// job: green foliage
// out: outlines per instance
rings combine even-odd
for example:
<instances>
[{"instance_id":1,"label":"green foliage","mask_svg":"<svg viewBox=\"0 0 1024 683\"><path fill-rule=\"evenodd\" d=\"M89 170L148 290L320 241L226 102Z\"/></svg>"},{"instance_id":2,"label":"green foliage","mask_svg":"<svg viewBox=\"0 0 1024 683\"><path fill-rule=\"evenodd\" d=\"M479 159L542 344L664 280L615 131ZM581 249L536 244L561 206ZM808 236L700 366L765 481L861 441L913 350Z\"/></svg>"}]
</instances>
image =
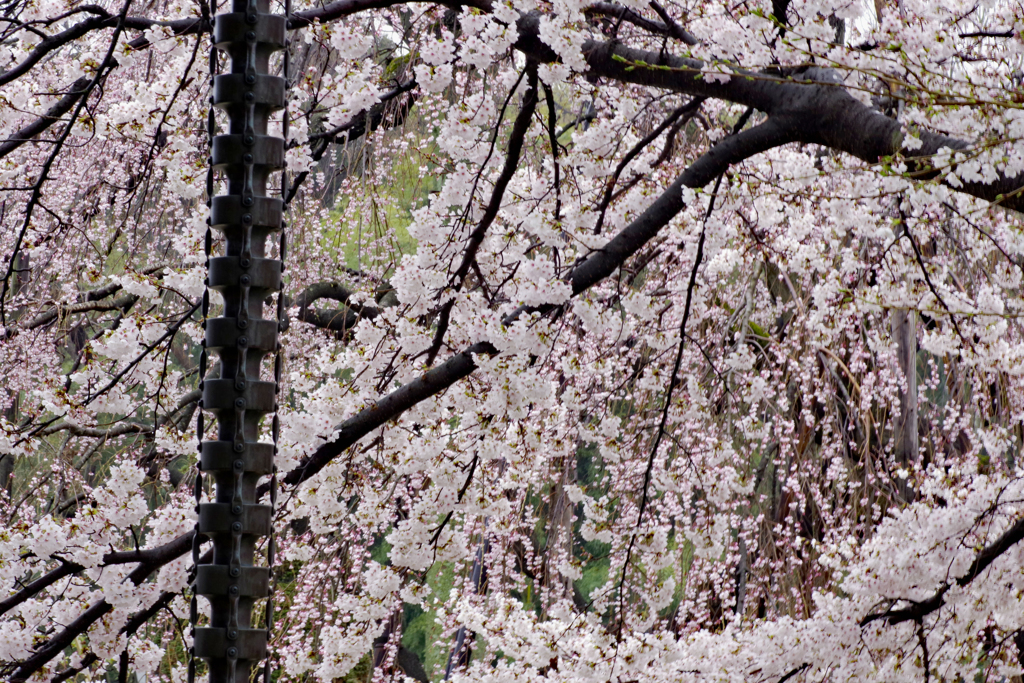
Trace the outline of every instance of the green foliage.
<instances>
[{"instance_id":1,"label":"green foliage","mask_svg":"<svg viewBox=\"0 0 1024 683\"><path fill-rule=\"evenodd\" d=\"M388 158L387 184L376 183L361 173L358 163L349 163L344 167L347 175L358 175L359 191L346 193L338 196L325 231L325 246L343 259L348 267L358 269L377 266L391 272L402 256L416 251L417 243L406 230L412 221L412 211L426 203L430 194L440 190L443 180L433 160L438 152L434 138L427 134L426 125L413 110L404 123L403 130L420 130L419 145L410 145L404 154L393 153ZM379 141L356 140L338 155L338 160L362 158L363 144L386 144L391 135L383 135ZM421 176L422 167L428 168L428 174ZM397 58L390 63L394 64L404 58Z\"/></svg>"},{"instance_id":2,"label":"green foliage","mask_svg":"<svg viewBox=\"0 0 1024 683\"><path fill-rule=\"evenodd\" d=\"M600 559L588 562L583 568L582 577L575 582L575 586L579 591L585 601L590 601L594 590L603 586L607 582L610 570L610 558L605 550L604 556Z\"/></svg>"},{"instance_id":3,"label":"green foliage","mask_svg":"<svg viewBox=\"0 0 1024 683\"><path fill-rule=\"evenodd\" d=\"M363 656L360 660L341 681L344 683L369 683L372 679L373 670L372 663L372 652Z\"/></svg>"},{"instance_id":4,"label":"green foliage","mask_svg":"<svg viewBox=\"0 0 1024 683\"><path fill-rule=\"evenodd\" d=\"M404 614L405 624L401 643L418 656L427 674L435 681L438 673L443 671L449 653L448 644L442 640L442 628L437 622L436 612L429 610L425 611L420 606L406 605ZM425 580L431 591L432 595L441 600L447 600L456 577L451 563L436 563L427 573Z\"/></svg>"},{"instance_id":5,"label":"green foliage","mask_svg":"<svg viewBox=\"0 0 1024 683\"><path fill-rule=\"evenodd\" d=\"M389 564L389 556L391 545L382 534L376 541L370 550L372 560L382 565Z\"/></svg>"}]
</instances>

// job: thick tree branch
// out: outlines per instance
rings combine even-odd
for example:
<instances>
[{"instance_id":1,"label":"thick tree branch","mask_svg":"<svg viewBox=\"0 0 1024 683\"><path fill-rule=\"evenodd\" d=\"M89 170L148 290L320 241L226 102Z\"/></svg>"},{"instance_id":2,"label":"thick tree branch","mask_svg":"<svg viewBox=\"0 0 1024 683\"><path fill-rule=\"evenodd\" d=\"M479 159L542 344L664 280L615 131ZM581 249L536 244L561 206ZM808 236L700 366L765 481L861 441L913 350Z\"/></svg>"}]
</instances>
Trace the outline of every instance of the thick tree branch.
<instances>
[{"instance_id":1,"label":"thick tree branch","mask_svg":"<svg viewBox=\"0 0 1024 683\"><path fill-rule=\"evenodd\" d=\"M705 81L702 62L665 53L630 48L616 41L591 41L584 42L583 49L591 74L623 82L650 86L687 94L731 101L791 121L795 134L794 142L818 144L849 154L870 164L889 158L901 156L907 160L910 176L926 180L938 175L926 159L945 147L958 152L969 149L972 143L926 131L920 131L921 147L912 153L902 150L904 136L899 122L889 118L857 100L839 84L818 79L818 71L807 70L793 79L735 69L724 83L717 78ZM1024 212L1024 174L1009 177L1000 174L995 182L958 181L954 189L1017 211ZM539 13L521 16L517 24L520 38L515 47L540 62L557 61L557 56L539 37Z\"/></svg>"},{"instance_id":2,"label":"thick tree branch","mask_svg":"<svg viewBox=\"0 0 1024 683\"><path fill-rule=\"evenodd\" d=\"M706 153L684 171L648 209L613 238L600 250L592 254L574 269L570 278L574 295L581 293L610 275L658 233L684 206L682 187L701 188L711 182L731 165L772 148L792 141L797 132L780 120L770 119L763 124L725 139Z\"/></svg>"},{"instance_id":3,"label":"thick tree branch","mask_svg":"<svg viewBox=\"0 0 1024 683\"><path fill-rule=\"evenodd\" d=\"M668 29L670 37L675 38L689 45L696 45L700 42L696 38L680 26L670 17L665 9L655 0L651 0L651 7L662 19Z\"/></svg>"},{"instance_id":4,"label":"thick tree branch","mask_svg":"<svg viewBox=\"0 0 1024 683\"><path fill-rule=\"evenodd\" d=\"M72 83L64 96L53 105L40 117L15 133L0 145L0 159L5 157L25 143L30 141L42 133L69 112L87 91L93 79L88 76L83 76Z\"/></svg>"},{"instance_id":5,"label":"thick tree branch","mask_svg":"<svg viewBox=\"0 0 1024 683\"><path fill-rule=\"evenodd\" d=\"M911 621L920 621L926 616L940 609L945 602L945 596L953 585L964 587L976 578L997 559L1015 545L1024 539L1024 518L1021 518L999 537L996 541L979 552L965 574L953 581L944 585L931 597L923 601L912 602L909 607L868 615L859 623L863 627L880 620L890 625Z\"/></svg>"},{"instance_id":6,"label":"thick tree branch","mask_svg":"<svg viewBox=\"0 0 1024 683\"><path fill-rule=\"evenodd\" d=\"M329 281L311 284L292 299L286 296L285 306L289 308L297 306L300 310L309 308L312 304L321 299L329 299L347 304L351 295L350 290L340 282Z\"/></svg>"},{"instance_id":7,"label":"thick tree branch","mask_svg":"<svg viewBox=\"0 0 1024 683\"><path fill-rule=\"evenodd\" d=\"M698 45L697 39L672 21L660 6L652 2L652 6L663 20L669 19L664 23L648 19L629 8L612 2L596 2L584 8L584 13L590 15L601 15L616 18L645 30L653 34L677 39L689 45Z\"/></svg>"},{"instance_id":8,"label":"thick tree branch","mask_svg":"<svg viewBox=\"0 0 1024 683\"><path fill-rule=\"evenodd\" d=\"M335 457L346 450L372 431L383 426L420 402L440 393L460 380L470 375L476 368L472 355L494 355L498 350L489 342L482 342L471 346L379 400L339 425L334 439L311 454L301 465L284 476L282 483L293 486L308 480L320 471ZM269 485L264 485L261 490L269 490Z\"/></svg>"},{"instance_id":9,"label":"thick tree branch","mask_svg":"<svg viewBox=\"0 0 1024 683\"><path fill-rule=\"evenodd\" d=\"M300 310L297 316L298 320L322 329L337 333L338 338L344 338L356 325L362 316L354 310L347 307L343 309L313 309L309 308Z\"/></svg>"},{"instance_id":10,"label":"thick tree branch","mask_svg":"<svg viewBox=\"0 0 1024 683\"><path fill-rule=\"evenodd\" d=\"M344 337L361 319L375 319L379 313L379 308L371 306L363 306L350 304L351 291L344 285L337 282L323 282L310 285L293 299L285 297L285 308L298 307L297 319L320 328L335 332ZM313 308L313 304L322 299L329 299L344 304L344 308L324 310Z\"/></svg>"},{"instance_id":11,"label":"thick tree branch","mask_svg":"<svg viewBox=\"0 0 1024 683\"><path fill-rule=\"evenodd\" d=\"M719 79L705 80L702 62L665 53L630 48L618 42L589 40L582 46L592 75L738 103L772 115L800 119L797 142L821 144L873 164L884 158L902 155L903 134L898 123L854 99L840 84L815 82L812 71L804 72L804 81L736 69L723 84ZM322 7L294 13L289 22L290 30L318 22L325 23L360 12L406 4L400 0L339 0ZM1002 176L994 183L964 182L956 189L1017 211L1024 211L1024 175L1010 177ZM969 142L925 131L921 133L922 148L904 156L910 161L910 171L922 178L937 175L923 160L945 146L955 151L971 148ZM540 12L534 12L519 18L517 49L540 62L557 61L557 56L539 37ZM167 22L138 17L128 17L123 26L140 31L157 25L169 27L176 36L210 31L208 23L196 17ZM679 33L669 25L646 19L612 3L596 3L587 10L593 13L622 15L623 19L636 19L637 25L658 35ZM48 114L17 135L29 140L50 125L54 117ZM491 6L490 0L457 3L489 13ZM137 49L148 45L141 36L130 44ZM21 145L14 139L0 146L0 158L7 144ZM66 114L73 101L58 103ZM434 4L456 7L451 0ZM679 35L679 40L691 41Z\"/></svg>"},{"instance_id":12,"label":"thick tree branch","mask_svg":"<svg viewBox=\"0 0 1024 683\"><path fill-rule=\"evenodd\" d=\"M49 426L37 432L40 437L63 431L67 431L76 436L100 438L112 438L129 434L153 432L153 428L148 426L126 422L121 423L107 428L95 427L87 427L71 423L61 423Z\"/></svg>"}]
</instances>

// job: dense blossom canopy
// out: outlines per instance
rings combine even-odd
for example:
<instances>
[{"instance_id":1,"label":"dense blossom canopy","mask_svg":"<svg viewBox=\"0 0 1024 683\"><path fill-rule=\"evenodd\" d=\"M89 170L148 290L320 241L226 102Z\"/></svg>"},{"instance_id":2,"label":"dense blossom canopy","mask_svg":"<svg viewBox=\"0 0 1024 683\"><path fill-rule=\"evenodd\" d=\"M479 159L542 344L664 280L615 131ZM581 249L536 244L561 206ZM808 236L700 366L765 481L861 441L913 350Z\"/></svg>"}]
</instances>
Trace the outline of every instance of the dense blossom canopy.
<instances>
[{"instance_id":1,"label":"dense blossom canopy","mask_svg":"<svg viewBox=\"0 0 1024 683\"><path fill-rule=\"evenodd\" d=\"M336 0L328 4L294 1L291 17L284 343L272 666L279 681L615 681L1021 681L1024 644L1024 232L1024 8L1004 0L725 0L459 0ZM185 680L187 630L205 267L209 17L223 8L182 0L5 0L0 9L0 484L0 668L10 680Z\"/></svg>"}]
</instances>

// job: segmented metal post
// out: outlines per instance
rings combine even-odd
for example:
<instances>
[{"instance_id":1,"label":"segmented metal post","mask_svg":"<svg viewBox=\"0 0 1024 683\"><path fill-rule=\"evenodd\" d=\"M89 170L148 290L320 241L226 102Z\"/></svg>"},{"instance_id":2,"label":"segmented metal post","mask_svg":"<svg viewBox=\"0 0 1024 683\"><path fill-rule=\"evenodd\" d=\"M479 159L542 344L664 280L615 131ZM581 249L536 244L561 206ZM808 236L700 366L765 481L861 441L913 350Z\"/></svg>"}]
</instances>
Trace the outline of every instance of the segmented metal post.
<instances>
[{"instance_id":1,"label":"segmented metal post","mask_svg":"<svg viewBox=\"0 0 1024 683\"><path fill-rule=\"evenodd\" d=\"M192 556L196 564L191 611L193 642L188 674L190 682L195 678L197 658L206 661L211 683L248 683L267 653L268 631L272 623L270 566L255 566L256 549L266 537L268 565L273 565L272 511L276 496L277 397L281 370L278 335L282 312L283 235L278 259L268 258L267 243L271 235L283 231L284 199L268 196L270 175L284 168L284 138L267 133L271 114L285 106L286 78L269 75L269 57L286 46L286 16L270 13L270 0L232 0L230 11L213 16L213 36L210 60L213 89L208 124L211 152L207 189L210 216L206 240L207 287L222 293L224 304L222 315L209 319L209 292L204 295L203 310L205 338L200 364L202 408L217 417L216 439L206 440L203 412L198 418L200 460L195 490L198 518ZM260 505L256 499L257 483L265 475L272 475L270 505ZM273 443L259 442L262 418L273 411ZM205 379L208 351L219 355L221 377ZM196 595L209 600L209 625L198 628L199 607ZM261 365L268 354L275 354L273 381L261 380ZM254 604L266 598L265 622L254 627L252 621ZM264 301L278 293L277 318L264 319ZM227 113L227 133L217 135L214 107ZM202 502L203 476L213 478L212 501ZM211 256L214 231L224 237L222 255ZM217 74L218 50L230 60L225 73ZM200 543L208 538L212 543L212 557L200 557ZM215 172L220 174L226 194L215 195ZM269 660L263 674L269 681Z\"/></svg>"}]
</instances>

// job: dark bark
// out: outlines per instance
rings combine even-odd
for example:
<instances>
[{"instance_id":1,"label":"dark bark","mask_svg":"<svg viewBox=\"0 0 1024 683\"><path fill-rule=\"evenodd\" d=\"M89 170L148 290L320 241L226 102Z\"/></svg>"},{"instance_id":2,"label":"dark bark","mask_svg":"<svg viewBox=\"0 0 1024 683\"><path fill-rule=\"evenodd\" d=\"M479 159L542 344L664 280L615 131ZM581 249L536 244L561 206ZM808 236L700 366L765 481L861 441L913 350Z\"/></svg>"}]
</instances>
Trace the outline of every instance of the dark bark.
<instances>
[{"instance_id":1,"label":"dark bark","mask_svg":"<svg viewBox=\"0 0 1024 683\"><path fill-rule=\"evenodd\" d=\"M621 20L656 35L670 37L690 45L695 45L699 42L694 37L671 20L662 8L656 3L652 3L652 7L657 12L664 22L655 21L644 17L633 10L621 5L610 2L598 2L586 6L583 11L588 15L601 15Z\"/></svg>"},{"instance_id":2,"label":"dark bark","mask_svg":"<svg viewBox=\"0 0 1024 683\"><path fill-rule=\"evenodd\" d=\"M338 309L317 309L307 308L299 311L296 319L324 330L335 332L339 338L343 338L351 332L362 317L359 313L350 308Z\"/></svg>"},{"instance_id":3,"label":"dark bark","mask_svg":"<svg viewBox=\"0 0 1024 683\"><path fill-rule=\"evenodd\" d=\"M338 282L323 282L310 285L293 299L285 298L285 308L298 307L297 320L334 332L341 338L345 337L361 319L372 319L379 315L379 307L353 305L349 303L351 293L346 286ZM344 304L342 309L319 309L312 307L316 302L324 299L328 299ZM287 329L286 321L283 329Z\"/></svg>"}]
</instances>

